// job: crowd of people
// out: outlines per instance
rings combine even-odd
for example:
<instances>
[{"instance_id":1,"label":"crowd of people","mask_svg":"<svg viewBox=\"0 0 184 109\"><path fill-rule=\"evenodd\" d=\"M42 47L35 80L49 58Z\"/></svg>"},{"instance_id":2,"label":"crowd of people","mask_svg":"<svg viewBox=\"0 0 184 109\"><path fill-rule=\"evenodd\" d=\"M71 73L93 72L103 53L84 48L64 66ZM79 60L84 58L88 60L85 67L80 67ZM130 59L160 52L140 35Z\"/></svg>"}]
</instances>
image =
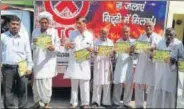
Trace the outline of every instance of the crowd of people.
<instances>
[{"instance_id":1,"label":"crowd of people","mask_svg":"<svg viewBox=\"0 0 184 109\"><path fill-rule=\"evenodd\" d=\"M177 79L177 61L184 58L184 50L182 42L176 38L176 31L172 28L167 28L163 37L154 32L154 24L148 20L145 25L145 33L141 35L138 39L133 39L130 33L132 29L128 26L124 26L122 30L123 37L115 42L128 42L130 46L125 53L118 53L112 49L112 51L107 55L98 55L98 46L115 46L115 44L112 40L108 38L109 30L106 28L101 28L98 39L94 39L93 33L86 28L87 20L85 17L78 17L76 20L76 30L70 32L68 40L66 40L62 46L56 30L48 25L52 20L52 15L47 12L41 12L39 18L40 28L33 29L31 43L23 36L25 35L19 32L21 20L17 16L12 16L8 24L10 30L1 34L2 60L2 67L1 67L3 78L4 100L4 108L14 108L13 96L13 87L15 83L18 88L18 107L22 109L27 108L27 75L30 75L33 71L34 79L32 88L33 92L33 96L35 104L31 107L32 109L41 108L50 108L49 104L51 100L52 92L52 78L57 75L56 67L57 61L57 53L65 51L69 52L69 60L67 68L64 74L64 79L71 79L71 91L70 108L76 108L78 105L78 92L80 87L80 99L82 108L90 108L88 107L96 108L102 105L106 107L112 106L117 108L122 106L121 101L122 90L124 87L123 100L123 107L130 108L129 104L132 98L134 86L135 82L135 108L144 108L144 101L145 88L147 93L146 106L148 108L175 108L175 99ZM74 52L83 49L87 49L90 53L93 63L93 69L91 72L91 65L90 58L80 62L76 61ZM170 56L162 62L153 62L154 50L166 50L170 51ZM136 41L142 41L151 43L151 47L144 52L140 53L135 52ZM39 36L40 37L44 34L51 37L51 42L45 49L36 45ZM19 76L19 62L24 60L26 60L28 68L24 76ZM136 69L134 74L133 67L133 61L137 59ZM116 60L114 71L113 69L112 58ZM92 98L90 98L90 88L92 88ZM111 88L113 92L111 97ZM91 80L93 84L89 84Z\"/></svg>"}]
</instances>

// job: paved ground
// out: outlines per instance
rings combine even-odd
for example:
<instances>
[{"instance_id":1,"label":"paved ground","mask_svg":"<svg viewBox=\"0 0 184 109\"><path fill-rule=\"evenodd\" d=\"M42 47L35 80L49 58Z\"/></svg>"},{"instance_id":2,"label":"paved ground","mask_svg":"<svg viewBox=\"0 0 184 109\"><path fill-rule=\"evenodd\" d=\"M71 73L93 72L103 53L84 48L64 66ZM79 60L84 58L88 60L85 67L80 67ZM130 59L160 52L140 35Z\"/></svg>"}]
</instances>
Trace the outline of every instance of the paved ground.
<instances>
[{"instance_id":1,"label":"paved ground","mask_svg":"<svg viewBox=\"0 0 184 109\"><path fill-rule=\"evenodd\" d=\"M53 90L53 94L51 102L51 107L56 108L68 108L70 99L70 88L54 88ZM184 73L179 73L179 77L180 79L179 83L178 87L179 85L178 94L178 103L177 107L180 108L184 108ZM28 107L32 106L34 102L33 101L33 96L31 87L29 87L28 103ZM130 104L133 107L135 107L135 104L133 100L134 100L134 96ZM0 104L0 108L3 108L2 100L1 100ZM14 99L16 100L14 100L17 105L17 98ZM3 94L1 98L2 99L3 99ZM144 106L146 103L145 101Z\"/></svg>"},{"instance_id":2,"label":"paved ground","mask_svg":"<svg viewBox=\"0 0 184 109\"><path fill-rule=\"evenodd\" d=\"M68 108L70 99L70 88L58 88L60 89L56 88L58 89L53 89L53 94L51 102L51 104L50 104L52 108ZM28 103L28 107L32 106L34 102L33 101L33 96L31 88L29 88ZM133 108L134 106L134 102L133 100L130 104ZM1 100L0 107L1 108L3 108L3 104ZM15 96L15 100L14 100L17 105L17 99ZM2 98L3 100L3 96L2 94Z\"/></svg>"}]
</instances>

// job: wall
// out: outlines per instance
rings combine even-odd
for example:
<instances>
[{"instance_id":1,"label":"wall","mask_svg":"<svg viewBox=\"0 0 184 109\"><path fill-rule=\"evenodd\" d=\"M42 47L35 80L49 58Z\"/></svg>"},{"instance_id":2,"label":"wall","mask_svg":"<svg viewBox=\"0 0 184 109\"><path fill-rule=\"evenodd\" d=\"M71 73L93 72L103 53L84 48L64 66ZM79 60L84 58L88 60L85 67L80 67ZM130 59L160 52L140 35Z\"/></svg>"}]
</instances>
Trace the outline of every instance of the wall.
<instances>
[{"instance_id":1,"label":"wall","mask_svg":"<svg viewBox=\"0 0 184 109\"><path fill-rule=\"evenodd\" d=\"M183 9L184 3L184 1L169 1L169 5L168 14L167 18L166 27L172 27L173 20L176 19L180 19L182 20L182 24L180 25L175 24L177 25L175 25L175 29L178 35L178 38L182 40L183 36L184 21L184 16L183 18L184 12L184 7Z\"/></svg>"},{"instance_id":2,"label":"wall","mask_svg":"<svg viewBox=\"0 0 184 109\"><path fill-rule=\"evenodd\" d=\"M175 26L174 27L176 32L179 39L182 40L183 39L184 27L184 14L174 14L173 20L174 18L175 22ZM176 22L177 20L181 20L183 22L181 24L177 24Z\"/></svg>"}]
</instances>

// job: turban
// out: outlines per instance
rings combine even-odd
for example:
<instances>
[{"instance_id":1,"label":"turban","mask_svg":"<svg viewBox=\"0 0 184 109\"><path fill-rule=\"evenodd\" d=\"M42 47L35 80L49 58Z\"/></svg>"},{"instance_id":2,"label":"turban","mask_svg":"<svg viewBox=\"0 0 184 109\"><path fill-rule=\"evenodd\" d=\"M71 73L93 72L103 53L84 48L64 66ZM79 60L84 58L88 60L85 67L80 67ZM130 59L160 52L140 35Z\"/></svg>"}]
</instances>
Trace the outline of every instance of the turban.
<instances>
[{"instance_id":1,"label":"turban","mask_svg":"<svg viewBox=\"0 0 184 109\"><path fill-rule=\"evenodd\" d=\"M39 19L39 21L44 18L48 20L49 22L52 21L53 17L49 12L43 11L45 12L41 12L39 15L38 21Z\"/></svg>"}]
</instances>

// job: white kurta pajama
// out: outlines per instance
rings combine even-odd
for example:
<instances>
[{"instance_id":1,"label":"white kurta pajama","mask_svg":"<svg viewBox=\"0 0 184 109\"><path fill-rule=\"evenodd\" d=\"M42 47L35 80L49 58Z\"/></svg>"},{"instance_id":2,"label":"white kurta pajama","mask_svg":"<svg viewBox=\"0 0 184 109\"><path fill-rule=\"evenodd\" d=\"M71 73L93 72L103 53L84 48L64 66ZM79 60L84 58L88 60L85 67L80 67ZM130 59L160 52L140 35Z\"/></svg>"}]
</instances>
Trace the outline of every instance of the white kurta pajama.
<instances>
[{"instance_id":1,"label":"white kurta pajama","mask_svg":"<svg viewBox=\"0 0 184 109\"><path fill-rule=\"evenodd\" d=\"M92 103L96 102L99 106L101 103L100 104L101 100L101 95L103 89L103 95L102 104L105 105L111 105L111 84L112 76L111 78L112 73L112 69L111 56L97 56L99 55L95 56L94 61L93 79L93 92ZM95 47L96 49L99 45L108 46L113 46L113 42L109 39L108 39L105 41L97 40L95 43Z\"/></svg>"},{"instance_id":2,"label":"white kurta pajama","mask_svg":"<svg viewBox=\"0 0 184 109\"><path fill-rule=\"evenodd\" d=\"M52 92L52 78L57 75L56 67L57 61L57 52L59 52L60 45L60 41L56 30L52 28L48 28L46 31L46 34L50 36L52 40L52 44L55 48L55 50L53 51L49 51L49 50L45 48L41 48L36 46L32 43L33 55L33 59L34 65L35 65L33 69L34 73L34 80L33 87L34 101L36 102L41 101L44 103L49 103L51 98ZM40 28L38 28L34 30L32 34L32 39L34 39L40 36L41 34Z\"/></svg>"},{"instance_id":3,"label":"white kurta pajama","mask_svg":"<svg viewBox=\"0 0 184 109\"><path fill-rule=\"evenodd\" d=\"M90 96L89 81L91 77L90 61L88 60L81 62L77 62L74 56L74 51L75 51L89 47L93 47L93 34L90 32L86 30L85 30L82 37L79 31L71 31L70 35L69 36L69 41L74 43L75 45L75 47L74 48L69 50L70 54L69 60L68 67L64 74L64 78L68 78L71 79L71 98L70 103L73 105L78 105L78 86L80 86L81 104L82 105L89 105L90 100Z\"/></svg>"},{"instance_id":4,"label":"white kurta pajama","mask_svg":"<svg viewBox=\"0 0 184 109\"><path fill-rule=\"evenodd\" d=\"M123 100L123 104L127 106L128 106L130 101L131 101L133 90L133 62L134 56L130 56L129 54L117 54L116 56L117 58L116 65L113 77L114 88L113 93L113 99L112 99L114 104L119 105L120 105L120 101L122 92L122 83L125 83L125 87ZM126 42L129 42L131 46L134 45L135 41L134 39L129 38ZM120 40L116 41L119 42L124 42L121 38Z\"/></svg>"},{"instance_id":5,"label":"white kurta pajama","mask_svg":"<svg viewBox=\"0 0 184 109\"><path fill-rule=\"evenodd\" d=\"M176 64L160 63L156 62L155 67L155 87L153 99L153 108L175 108L175 96L176 92L177 72L178 74ZM171 52L171 58L178 60L178 56L179 57L184 59L184 51L182 42L175 38L169 45L167 48L166 43L165 39L164 39L160 41L158 47L157 45L157 49L166 50L170 50Z\"/></svg>"},{"instance_id":6,"label":"white kurta pajama","mask_svg":"<svg viewBox=\"0 0 184 109\"><path fill-rule=\"evenodd\" d=\"M154 71L155 65L150 58L150 55L145 53L140 53L138 57L138 61L136 66L135 77L135 84L136 82L135 91L135 102L136 108L143 107L144 101L144 85L146 84L148 86L147 95L147 106L145 107L151 108L152 103L152 99L154 87L154 80L155 80L154 76ZM150 37L149 37L145 34L139 37L138 41L145 41L150 42L152 47L155 47L158 43L158 42L161 38L162 37L155 33L152 33Z\"/></svg>"}]
</instances>

